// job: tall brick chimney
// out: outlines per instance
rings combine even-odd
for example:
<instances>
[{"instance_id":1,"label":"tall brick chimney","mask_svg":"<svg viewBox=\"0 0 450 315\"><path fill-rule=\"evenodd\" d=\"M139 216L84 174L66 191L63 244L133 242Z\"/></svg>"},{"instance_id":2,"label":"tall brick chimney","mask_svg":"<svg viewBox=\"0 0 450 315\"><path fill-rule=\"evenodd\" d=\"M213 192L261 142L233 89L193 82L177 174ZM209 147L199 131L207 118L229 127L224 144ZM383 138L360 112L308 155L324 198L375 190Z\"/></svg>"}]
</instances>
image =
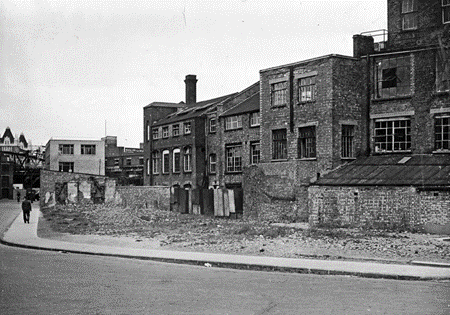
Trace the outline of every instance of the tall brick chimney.
<instances>
[{"instance_id":1,"label":"tall brick chimney","mask_svg":"<svg viewBox=\"0 0 450 315\"><path fill-rule=\"evenodd\" d=\"M358 58L365 55L372 54L374 51L374 40L372 36L357 35L353 35L353 56Z\"/></svg>"},{"instance_id":2,"label":"tall brick chimney","mask_svg":"<svg viewBox=\"0 0 450 315\"><path fill-rule=\"evenodd\" d=\"M185 82L184 80L186 87L186 103L187 105L191 104L196 103L196 84L197 82L196 75L186 75Z\"/></svg>"}]
</instances>

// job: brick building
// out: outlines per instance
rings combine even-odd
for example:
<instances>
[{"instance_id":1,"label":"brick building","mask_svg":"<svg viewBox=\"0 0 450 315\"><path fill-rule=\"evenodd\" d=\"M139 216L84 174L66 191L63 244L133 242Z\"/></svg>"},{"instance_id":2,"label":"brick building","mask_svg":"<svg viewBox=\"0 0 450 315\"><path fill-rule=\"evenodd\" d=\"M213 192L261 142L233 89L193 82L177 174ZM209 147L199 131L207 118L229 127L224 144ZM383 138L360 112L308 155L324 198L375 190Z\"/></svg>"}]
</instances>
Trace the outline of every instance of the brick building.
<instances>
[{"instance_id":1,"label":"brick building","mask_svg":"<svg viewBox=\"0 0 450 315\"><path fill-rule=\"evenodd\" d=\"M366 161L358 161L327 175L315 182L312 188L313 212L313 221L330 220L330 213L334 213L336 217L354 221L357 215L360 221L376 222L384 219L373 215L374 211L368 211L370 204L377 203L382 213L402 209L404 213L409 213L407 208L415 205L405 205L405 200L428 205L420 208L420 220L408 217L406 224L415 225L423 225L431 223L450 224L450 217L448 213L449 184L448 155L450 151L450 99L449 95L450 79L449 53L450 41L450 5L449 1L388 0L388 40L377 50L370 46L370 39L358 37L360 42L366 41L365 51L359 50L362 62L366 65L370 88L367 97L369 108L369 148L372 158ZM350 194L360 201L350 204L339 192L342 185L349 187ZM346 172L353 174L353 179L336 175ZM330 198L334 200L333 206L323 201ZM410 189L408 194L401 192L405 187ZM389 188L393 191L388 198L386 192ZM358 172L350 170L358 164ZM431 213L438 210L438 216ZM409 182L401 179L412 178Z\"/></svg>"},{"instance_id":2,"label":"brick building","mask_svg":"<svg viewBox=\"0 0 450 315\"><path fill-rule=\"evenodd\" d=\"M102 139L105 143L105 176L116 178L118 185L128 185L143 186L144 161L144 152L143 148L133 148L117 146L117 136L108 136Z\"/></svg>"}]
</instances>

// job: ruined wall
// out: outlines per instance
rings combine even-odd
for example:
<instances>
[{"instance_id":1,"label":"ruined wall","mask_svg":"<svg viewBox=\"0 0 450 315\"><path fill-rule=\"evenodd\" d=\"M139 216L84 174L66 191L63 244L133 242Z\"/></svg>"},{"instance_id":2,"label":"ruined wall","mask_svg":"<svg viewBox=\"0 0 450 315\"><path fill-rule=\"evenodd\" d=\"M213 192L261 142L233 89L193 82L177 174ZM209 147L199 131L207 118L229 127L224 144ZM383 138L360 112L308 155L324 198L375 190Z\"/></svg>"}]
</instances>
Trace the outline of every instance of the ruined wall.
<instances>
[{"instance_id":1,"label":"ruined wall","mask_svg":"<svg viewBox=\"0 0 450 315\"><path fill-rule=\"evenodd\" d=\"M170 187L164 186L118 186L115 190L115 198L114 200L115 204L124 207L131 207L150 208L150 207L162 210L170 210Z\"/></svg>"},{"instance_id":2,"label":"ruined wall","mask_svg":"<svg viewBox=\"0 0 450 315\"><path fill-rule=\"evenodd\" d=\"M446 226L450 227L450 191L423 191L413 187L346 187L312 186L309 189L310 205L310 222L315 224L320 223L331 223L337 225L348 225L389 228L402 227L413 229L427 229L430 225Z\"/></svg>"},{"instance_id":3,"label":"ruined wall","mask_svg":"<svg viewBox=\"0 0 450 315\"><path fill-rule=\"evenodd\" d=\"M290 175L289 167L286 167L286 172L282 172L281 168L276 169L282 173L270 174L270 168L264 169L264 165L252 166L244 169L243 181L244 199L244 217L247 218L270 222L293 222L304 221L308 219L307 198L307 187L298 184L294 178L295 172ZM271 166L271 164L266 165Z\"/></svg>"}]
</instances>

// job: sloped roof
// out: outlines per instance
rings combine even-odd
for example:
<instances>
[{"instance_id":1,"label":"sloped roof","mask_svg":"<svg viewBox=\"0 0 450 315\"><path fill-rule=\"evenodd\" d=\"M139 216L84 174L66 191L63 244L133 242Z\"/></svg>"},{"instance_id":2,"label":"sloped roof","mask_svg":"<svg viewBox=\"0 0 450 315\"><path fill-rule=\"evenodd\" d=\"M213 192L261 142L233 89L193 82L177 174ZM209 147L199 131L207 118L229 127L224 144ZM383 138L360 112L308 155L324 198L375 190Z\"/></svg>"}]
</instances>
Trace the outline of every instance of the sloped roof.
<instances>
[{"instance_id":1,"label":"sloped roof","mask_svg":"<svg viewBox=\"0 0 450 315\"><path fill-rule=\"evenodd\" d=\"M26 140L25 136L22 134L24 133L20 134L19 138L19 142L24 144L25 148L26 147L28 146L28 142Z\"/></svg>"},{"instance_id":2,"label":"sloped roof","mask_svg":"<svg viewBox=\"0 0 450 315\"><path fill-rule=\"evenodd\" d=\"M179 111L165 117L158 121L153 124L155 126L159 126L189 119L200 116L207 111L210 107L226 100L231 97L235 95L236 93L231 94L212 99L199 102L193 104L185 105L185 107Z\"/></svg>"},{"instance_id":3,"label":"sloped roof","mask_svg":"<svg viewBox=\"0 0 450 315\"><path fill-rule=\"evenodd\" d=\"M315 185L334 186L450 186L450 154L421 155L412 155L402 154L400 155L372 156L359 158L351 163L344 165L329 173L322 176L311 184Z\"/></svg>"},{"instance_id":4,"label":"sloped roof","mask_svg":"<svg viewBox=\"0 0 450 315\"><path fill-rule=\"evenodd\" d=\"M5 130L4 134L3 135L0 139L2 143L3 143L6 137L9 137L11 142L14 142L14 138L15 139L9 127L8 126Z\"/></svg>"},{"instance_id":5,"label":"sloped roof","mask_svg":"<svg viewBox=\"0 0 450 315\"><path fill-rule=\"evenodd\" d=\"M183 107L187 105L183 102L178 103L162 102L153 102L149 104L143 107L146 108L154 106L169 107Z\"/></svg>"},{"instance_id":6,"label":"sloped roof","mask_svg":"<svg viewBox=\"0 0 450 315\"><path fill-rule=\"evenodd\" d=\"M228 116L232 116L240 114L258 111L260 110L260 93L258 92L251 96L235 106L224 112L221 116L223 117Z\"/></svg>"}]
</instances>

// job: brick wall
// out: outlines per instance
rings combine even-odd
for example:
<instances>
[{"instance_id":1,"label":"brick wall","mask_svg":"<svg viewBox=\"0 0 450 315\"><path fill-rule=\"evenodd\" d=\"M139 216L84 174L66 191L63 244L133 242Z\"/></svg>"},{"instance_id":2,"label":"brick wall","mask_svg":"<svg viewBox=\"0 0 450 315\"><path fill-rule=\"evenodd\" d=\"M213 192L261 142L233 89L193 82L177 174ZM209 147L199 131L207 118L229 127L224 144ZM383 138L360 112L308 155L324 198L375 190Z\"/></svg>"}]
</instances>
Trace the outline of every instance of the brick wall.
<instances>
[{"instance_id":1,"label":"brick wall","mask_svg":"<svg viewBox=\"0 0 450 315\"><path fill-rule=\"evenodd\" d=\"M163 210L170 210L170 187L160 186L128 186L126 187L116 187L115 199L115 203L123 207L131 207L150 208L150 207Z\"/></svg>"},{"instance_id":2,"label":"brick wall","mask_svg":"<svg viewBox=\"0 0 450 315\"><path fill-rule=\"evenodd\" d=\"M450 225L450 191L421 191L413 187L346 187L312 186L309 189L310 209L310 223L332 223L338 225L394 227L407 227L413 229L420 229L429 224Z\"/></svg>"}]
</instances>

